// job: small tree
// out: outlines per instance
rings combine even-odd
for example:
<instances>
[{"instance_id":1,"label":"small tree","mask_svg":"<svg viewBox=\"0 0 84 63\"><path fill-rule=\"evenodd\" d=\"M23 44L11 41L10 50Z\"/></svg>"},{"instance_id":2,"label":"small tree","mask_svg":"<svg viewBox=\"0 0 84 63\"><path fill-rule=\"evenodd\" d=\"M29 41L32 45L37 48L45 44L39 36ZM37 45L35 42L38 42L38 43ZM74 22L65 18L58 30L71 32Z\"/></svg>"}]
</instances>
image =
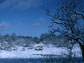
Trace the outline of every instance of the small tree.
<instances>
[{"instance_id":1,"label":"small tree","mask_svg":"<svg viewBox=\"0 0 84 63\"><path fill-rule=\"evenodd\" d=\"M50 27L52 31L50 32L60 32L58 33L62 34L72 41L73 39L73 43L77 42L80 46L82 53L83 61L84 59L84 30L83 32L84 28L84 25L83 27L84 23L84 19L83 12L82 13L83 7L81 11L79 8L80 8L81 0L60 0L60 4L61 3L59 8L57 9L55 13L53 13L48 10L47 11L48 16L52 17L51 18L51 22L52 20L51 25Z\"/></svg>"},{"instance_id":2,"label":"small tree","mask_svg":"<svg viewBox=\"0 0 84 63\"><path fill-rule=\"evenodd\" d=\"M40 43L40 41L38 37L34 37L33 40L35 43Z\"/></svg>"}]
</instances>

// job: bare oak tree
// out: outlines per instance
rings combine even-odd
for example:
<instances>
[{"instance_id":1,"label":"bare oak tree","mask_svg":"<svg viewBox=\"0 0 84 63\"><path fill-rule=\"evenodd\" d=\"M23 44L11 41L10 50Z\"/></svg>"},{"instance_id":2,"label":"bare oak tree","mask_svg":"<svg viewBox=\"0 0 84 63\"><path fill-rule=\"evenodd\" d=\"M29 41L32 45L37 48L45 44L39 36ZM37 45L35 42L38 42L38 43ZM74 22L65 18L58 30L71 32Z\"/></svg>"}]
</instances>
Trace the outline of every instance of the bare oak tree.
<instances>
[{"instance_id":1,"label":"bare oak tree","mask_svg":"<svg viewBox=\"0 0 84 63\"><path fill-rule=\"evenodd\" d=\"M60 1L58 9L55 10L55 12L53 12L47 9L47 15L50 16L51 20L51 24L50 29L51 27L52 32L58 32L62 34L68 38L69 39L73 41L74 44L75 42L79 44L80 46L81 51L82 53L83 61L84 59L84 25L83 27L84 23L84 19L83 8L81 6L81 0L58 0ZM81 11L80 9L81 7Z\"/></svg>"}]
</instances>

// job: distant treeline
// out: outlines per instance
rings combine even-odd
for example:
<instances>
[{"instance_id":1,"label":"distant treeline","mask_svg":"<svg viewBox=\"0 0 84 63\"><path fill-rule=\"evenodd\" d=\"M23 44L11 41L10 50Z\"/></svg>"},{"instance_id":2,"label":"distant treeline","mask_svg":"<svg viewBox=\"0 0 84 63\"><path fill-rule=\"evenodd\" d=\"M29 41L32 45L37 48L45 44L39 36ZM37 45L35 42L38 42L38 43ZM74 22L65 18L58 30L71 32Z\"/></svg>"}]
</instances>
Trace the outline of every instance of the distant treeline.
<instances>
[{"instance_id":1,"label":"distant treeline","mask_svg":"<svg viewBox=\"0 0 84 63\"><path fill-rule=\"evenodd\" d=\"M63 47L67 45L67 41L69 41L62 35L56 36L55 34L51 33L47 33L41 34L41 36L39 38L37 37L23 36L18 36L14 33L11 34L1 35L0 36L0 48L1 50L5 50L6 48L6 50L20 46L25 47L31 47L35 44L42 43L46 45L51 44L55 45L53 46L57 46L60 47L58 46L62 47L63 45ZM65 44L65 42L66 42L66 43Z\"/></svg>"}]
</instances>

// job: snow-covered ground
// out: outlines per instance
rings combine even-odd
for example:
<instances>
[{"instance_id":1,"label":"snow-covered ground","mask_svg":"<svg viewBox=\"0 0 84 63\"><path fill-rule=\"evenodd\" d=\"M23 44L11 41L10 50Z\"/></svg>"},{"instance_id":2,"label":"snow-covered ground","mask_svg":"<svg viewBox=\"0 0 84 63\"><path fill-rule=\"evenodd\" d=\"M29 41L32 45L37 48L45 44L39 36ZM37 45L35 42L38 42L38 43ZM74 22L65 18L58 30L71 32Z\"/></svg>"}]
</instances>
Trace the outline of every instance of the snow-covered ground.
<instances>
[{"instance_id":1,"label":"snow-covered ground","mask_svg":"<svg viewBox=\"0 0 84 63\"><path fill-rule=\"evenodd\" d=\"M44 54L53 55L59 55L68 54L68 52L66 48L60 48L62 47L57 48L59 47L50 46L46 47L48 46L44 46L43 49L44 50L35 50L35 48L31 49L25 48L25 50L21 50L24 49L22 47L18 47L18 50L16 51L12 50L14 51L9 51L1 50L0 53L0 58L41 58L43 57L39 55L39 56L35 54L42 54L46 55ZM74 54L76 54L76 56L79 56L77 57L81 56L80 48L78 47L74 47L73 50Z\"/></svg>"}]
</instances>

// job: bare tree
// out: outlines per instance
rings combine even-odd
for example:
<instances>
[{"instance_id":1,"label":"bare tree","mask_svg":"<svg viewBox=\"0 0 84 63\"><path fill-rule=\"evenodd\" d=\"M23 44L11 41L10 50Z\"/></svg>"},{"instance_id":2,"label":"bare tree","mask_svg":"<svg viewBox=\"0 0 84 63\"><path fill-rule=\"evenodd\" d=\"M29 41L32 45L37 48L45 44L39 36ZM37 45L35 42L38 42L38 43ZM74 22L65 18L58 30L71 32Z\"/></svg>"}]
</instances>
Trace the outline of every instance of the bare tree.
<instances>
[{"instance_id":1,"label":"bare tree","mask_svg":"<svg viewBox=\"0 0 84 63\"><path fill-rule=\"evenodd\" d=\"M81 49L83 59L84 61L84 30L83 32L84 28L83 24L84 26L84 21L83 8L81 6L81 0L58 0L60 1L59 6L59 8L54 11L56 12L51 12L51 11L47 9L47 13L49 17L50 15L51 19L51 26L48 27L50 27L52 31L50 32L59 32L59 33L64 35L65 36L69 39L73 41L74 44L75 42L79 44ZM82 10L79 9L80 7L81 9Z\"/></svg>"}]
</instances>

